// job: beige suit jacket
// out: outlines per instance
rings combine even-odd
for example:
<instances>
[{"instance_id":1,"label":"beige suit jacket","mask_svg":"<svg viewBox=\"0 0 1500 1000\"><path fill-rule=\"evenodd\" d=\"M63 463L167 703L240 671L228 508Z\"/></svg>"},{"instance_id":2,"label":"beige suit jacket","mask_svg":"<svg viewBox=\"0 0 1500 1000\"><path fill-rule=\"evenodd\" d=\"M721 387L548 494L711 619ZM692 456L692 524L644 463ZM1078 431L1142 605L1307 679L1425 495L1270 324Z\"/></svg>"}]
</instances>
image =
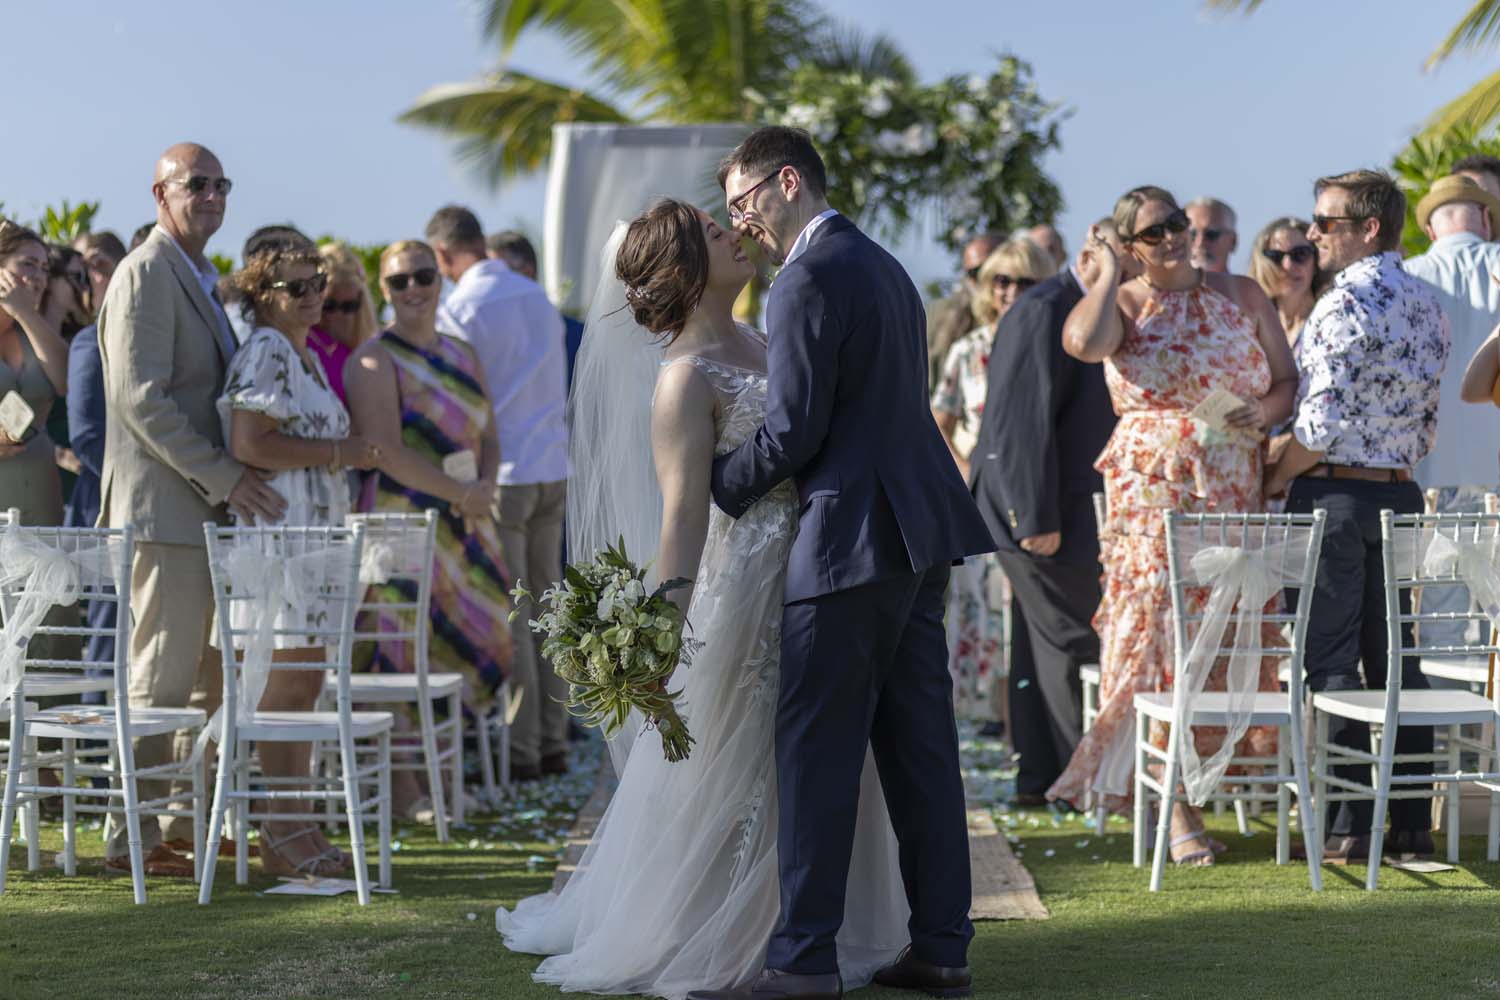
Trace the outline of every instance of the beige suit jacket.
<instances>
[{"instance_id":1,"label":"beige suit jacket","mask_svg":"<svg viewBox=\"0 0 1500 1000\"><path fill-rule=\"evenodd\" d=\"M203 289L184 255L159 228L141 246L127 256L112 277L98 321L107 413L100 525L116 528L133 522L139 541L203 546L203 521L224 519L224 501L242 474L242 466L228 456L216 406L230 358L219 316L221 308Z\"/></svg>"}]
</instances>

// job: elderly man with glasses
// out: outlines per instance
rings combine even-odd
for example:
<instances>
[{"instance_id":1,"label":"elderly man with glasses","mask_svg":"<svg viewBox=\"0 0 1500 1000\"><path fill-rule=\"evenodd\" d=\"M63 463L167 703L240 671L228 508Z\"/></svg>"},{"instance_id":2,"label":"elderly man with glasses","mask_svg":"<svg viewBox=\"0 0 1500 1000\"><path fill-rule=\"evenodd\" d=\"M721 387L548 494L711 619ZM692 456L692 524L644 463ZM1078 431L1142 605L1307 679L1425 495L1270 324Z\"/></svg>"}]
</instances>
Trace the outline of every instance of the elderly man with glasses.
<instances>
[{"instance_id":1,"label":"elderly man with glasses","mask_svg":"<svg viewBox=\"0 0 1500 1000\"><path fill-rule=\"evenodd\" d=\"M1200 197L1187 203L1184 210L1190 222L1191 264L1210 272L1228 273L1230 257L1237 246L1236 215L1232 208L1224 202L1210 197Z\"/></svg>"}]
</instances>

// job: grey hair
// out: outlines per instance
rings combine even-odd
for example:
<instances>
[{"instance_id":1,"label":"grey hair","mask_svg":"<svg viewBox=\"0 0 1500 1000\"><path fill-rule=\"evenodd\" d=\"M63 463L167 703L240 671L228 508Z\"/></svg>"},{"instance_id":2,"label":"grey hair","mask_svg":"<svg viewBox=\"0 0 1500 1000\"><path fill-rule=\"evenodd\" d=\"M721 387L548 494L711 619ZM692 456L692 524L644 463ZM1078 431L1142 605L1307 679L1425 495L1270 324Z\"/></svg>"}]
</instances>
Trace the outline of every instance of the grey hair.
<instances>
[{"instance_id":1,"label":"grey hair","mask_svg":"<svg viewBox=\"0 0 1500 1000\"><path fill-rule=\"evenodd\" d=\"M1192 199L1185 205L1183 209L1206 208L1228 220L1229 229L1237 229L1237 215L1230 205L1218 199L1204 196Z\"/></svg>"}]
</instances>

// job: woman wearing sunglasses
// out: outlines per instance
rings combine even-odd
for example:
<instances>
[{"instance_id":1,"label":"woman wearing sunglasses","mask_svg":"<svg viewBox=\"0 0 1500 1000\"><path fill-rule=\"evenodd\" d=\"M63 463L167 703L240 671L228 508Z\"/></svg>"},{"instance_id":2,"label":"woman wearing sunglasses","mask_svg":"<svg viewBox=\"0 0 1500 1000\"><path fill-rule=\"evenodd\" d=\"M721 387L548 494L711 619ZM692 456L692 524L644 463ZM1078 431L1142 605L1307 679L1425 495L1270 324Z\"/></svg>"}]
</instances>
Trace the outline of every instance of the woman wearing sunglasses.
<instances>
[{"instance_id":1,"label":"woman wearing sunglasses","mask_svg":"<svg viewBox=\"0 0 1500 1000\"><path fill-rule=\"evenodd\" d=\"M1256 235L1251 251L1250 274L1265 293L1275 308L1289 344L1295 349L1296 341L1315 301L1314 285L1317 274L1317 252L1305 235L1310 223L1295 217L1283 217L1272 221Z\"/></svg>"},{"instance_id":2,"label":"woman wearing sunglasses","mask_svg":"<svg viewBox=\"0 0 1500 1000\"><path fill-rule=\"evenodd\" d=\"M375 334L377 322L363 264L343 242L329 242L319 247L318 254L328 278L328 288L323 300L321 317L309 332L308 344L322 362L332 388L341 401L348 403L344 382L344 368L353 351Z\"/></svg>"},{"instance_id":3,"label":"woman wearing sunglasses","mask_svg":"<svg viewBox=\"0 0 1500 1000\"><path fill-rule=\"evenodd\" d=\"M465 674L465 706L487 716L497 689L509 671L512 650L510 633L504 626L509 610L499 536L490 512L500 450L482 370L470 345L435 328L441 285L435 254L426 243L407 239L390 245L381 256L381 290L395 313L392 327L357 349L345 369L355 428L379 444L383 457L379 474L368 477L358 507L363 512L419 513L431 508L439 512L436 564L432 581L430 670ZM401 815L420 820L427 803L414 771L393 773L394 809ZM406 674L416 669L408 642L378 644L370 670ZM369 599L400 603L412 599L395 583L373 587ZM359 631L400 631L399 614L392 611L390 621L360 622Z\"/></svg>"},{"instance_id":4,"label":"woman wearing sunglasses","mask_svg":"<svg viewBox=\"0 0 1500 1000\"><path fill-rule=\"evenodd\" d=\"M350 420L317 356L308 347L308 332L319 316L327 280L315 251L307 246L284 241L254 252L233 279L245 318L254 328L231 362L218 408L229 451L242 464L275 473L269 484L288 502L283 524L290 527L341 525L351 506L344 469L377 467L381 452L368 438L350 434ZM265 821L261 843L261 864L268 874L328 876L348 869L349 858L330 844L310 821ZM262 711L309 711L315 706L324 681L321 670L272 670L259 706ZM306 777L312 756L309 744L265 743L259 747L262 769L270 777ZM279 636L275 659L285 662L319 662L326 659L323 638ZM325 611L316 604L309 610L308 628L326 629ZM277 812L306 811L292 802L278 802ZM230 615L249 614L248 605L235 605Z\"/></svg>"},{"instance_id":5,"label":"woman wearing sunglasses","mask_svg":"<svg viewBox=\"0 0 1500 1000\"><path fill-rule=\"evenodd\" d=\"M1111 247L1096 234L1090 236L1102 274L1069 316L1064 327L1064 349L1079 360L1102 363L1119 422L1096 466L1104 476L1111 544L1104 556L1104 595L1094 621L1101 638L1102 711L1049 796L1076 802L1092 787L1117 806L1130 791L1127 779L1135 692L1171 690L1173 662L1163 509L1192 513L1264 512L1262 434L1290 414L1298 378L1282 325L1266 294L1249 278L1204 272L1189 263L1188 220L1168 191L1143 186L1125 194L1113 211L1125 250L1141 264L1142 275L1117 287L1120 263ZM1206 866L1223 847L1207 838L1199 811L1185 805L1174 810L1170 846L1174 862ZM1192 410L1219 388L1240 399L1221 430L1191 416ZM1250 728L1238 750L1260 756L1274 751L1274 731ZM1206 759L1224 742L1224 729L1194 728L1197 751ZM1274 659L1263 659L1256 689L1278 691ZM1207 593L1194 590L1192 613L1200 612ZM1223 689L1223 672L1217 669L1208 686ZM1152 732L1159 746L1165 746L1165 732Z\"/></svg>"},{"instance_id":6,"label":"woman wearing sunglasses","mask_svg":"<svg viewBox=\"0 0 1500 1000\"><path fill-rule=\"evenodd\" d=\"M968 479L970 456L976 441L987 392L989 357L1000 322L1023 291L1056 273L1056 265L1047 253L1025 236L1016 236L992 250L978 270L974 312L982 323L950 347L931 404L933 415L963 476ZM970 559L954 571L949 592L949 667L954 683L956 712L961 716L998 724L1004 717L1004 656L1003 633L1004 580L993 554ZM999 599L991 600L992 589Z\"/></svg>"}]
</instances>

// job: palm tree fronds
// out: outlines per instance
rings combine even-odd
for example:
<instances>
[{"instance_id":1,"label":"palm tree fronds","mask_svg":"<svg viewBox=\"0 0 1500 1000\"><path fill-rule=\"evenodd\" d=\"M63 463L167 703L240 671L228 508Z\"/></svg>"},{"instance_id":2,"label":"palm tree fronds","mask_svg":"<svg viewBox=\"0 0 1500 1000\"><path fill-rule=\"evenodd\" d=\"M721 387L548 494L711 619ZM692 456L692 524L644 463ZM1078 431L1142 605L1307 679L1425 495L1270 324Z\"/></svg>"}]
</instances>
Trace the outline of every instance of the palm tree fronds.
<instances>
[{"instance_id":1,"label":"palm tree fronds","mask_svg":"<svg viewBox=\"0 0 1500 1000\"><path fill-rule=\"evenodd\" d=\"M1500 40L1500 0L1477 0L1468 12L1433 53L1428 58L1425 67L1429 70L1459 50L1473 50L1490 47Z\"/></svg>"},{"instance_id":2,"label":"palm tree fronds","mask_svg":"<svg viewBox=\"0 0 1500 1000\"><path fill-rule=\"evenodd\" d=\"M819 68L831 72L853 72L869 78L891 78L907 84L916 80L915 70L894 39L882 34L868 35L850 26L828 25L814 43L808 61Z\"/></svg>"},{"instance_id":3,"label":"palm tree fronds","mask_svg":"<svg viewBox=\"0 0 1500 1000\"><path fill-rule=\"evenodd\" d=\"M1483 79L1468 91L1437 111L1428 122L1421 133L1423 137L1434 138L1456 128L1478 131L1500 119L1500 72L1495 72Z\"/></svg>"},{"instance_id":4,"label":"palm tree fronds","mask_svg":"<svg viewBox=\"0 0 1500 1000\"><path fill-rule=\"evenodd\" d=\"M1205 0L1205 5L1208 9L1229 13L1242 12L1247 15L1253 13L1262 6L1263 0Z\"/></svg>"},{"instance_id":5,"label":"palm tree fronds","mask_svg":"<svg viewBox=\"0 0 1500 1000\"><path fill-rule=\"evenodd\" d=\"M537 169L545 163L549 155L553 123L579 121L607 123L630 123L631 117L600 97L525 73L510 71L477 81L436 86L423 94L397 121L437 129L460 138L459 158L479 170L492 186L508 176Z\"/></svg>"}]
</instances>

